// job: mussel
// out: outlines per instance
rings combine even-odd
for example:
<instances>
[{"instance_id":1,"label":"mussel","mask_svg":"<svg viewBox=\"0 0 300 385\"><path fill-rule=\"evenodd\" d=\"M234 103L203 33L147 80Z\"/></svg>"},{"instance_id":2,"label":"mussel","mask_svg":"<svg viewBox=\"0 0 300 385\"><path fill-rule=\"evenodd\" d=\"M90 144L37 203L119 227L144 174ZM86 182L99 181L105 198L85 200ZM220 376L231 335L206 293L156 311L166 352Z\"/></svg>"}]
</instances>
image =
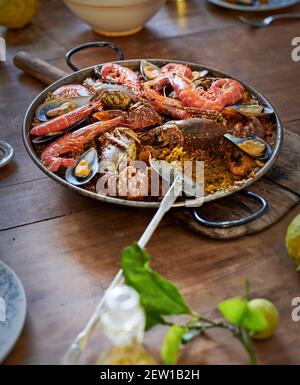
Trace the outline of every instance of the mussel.
<instances>
[{"instance_id":1,"label":"mussel","mask_svg":"<svg viewBox=\"0 0 300 385\"><path fill-rule=\"evenodd\" d=\"M55 117L66 113L74 109L82 106L89 102L94 96L90 95L88 96L68 98L62 98L52 99L40 105L36 110L35 114L36 118L43 122Z\"/></svg>"},{"instance_id":2,"label":"mussel","mask_svg":"<svg viewBox=\"0 0 300 385\"><path fill-rule=\"evenodd\" d=\"M75 166L67 168L65 175L65 179L70 183L77 186L85 184L89 182L95 175L98 171L99 161L97 152L95 148L91 148L81 155L78 159Z\"/></svg>"},{"instance_id":3,"label":"mussel","mask_svg":"<svg viewBox=\"0 0 300 385\"><path fill-rule=\"evenodd\" d=\"M160 68L153 64L145 60L141 60L140 65L140 71L144 79L144 80L149 81L147 80L152 80L159 76L160 72Z\"/></svg>"},{"instance_id":4,"label":"mussel","mask_svg":"<svg viewBox=\"0 0 300 385\"><path fill-rule=\"evenodd\" d=\"M258 104L248 105L244 104L241 104L237 105L227 106L224 111L225 112L233 111L237 111L242 114L248 116L250 116L261 117L270 115L274 113L274 111L268 107L265 107Z\"/></svg>"},{"instance_id":5,"label":"mussel","mask_svg":"<svg viewBox=\"0 0 300 385\"><path fill-rule=\"evenodd\" d=\"M253 135L244 138L240 138L230 134L224 134L224 136L229 142L233 144L253 158L262 161L269 159L272 155L273 150L269 143L257 136Z\"/></svg>"}]
</instances>

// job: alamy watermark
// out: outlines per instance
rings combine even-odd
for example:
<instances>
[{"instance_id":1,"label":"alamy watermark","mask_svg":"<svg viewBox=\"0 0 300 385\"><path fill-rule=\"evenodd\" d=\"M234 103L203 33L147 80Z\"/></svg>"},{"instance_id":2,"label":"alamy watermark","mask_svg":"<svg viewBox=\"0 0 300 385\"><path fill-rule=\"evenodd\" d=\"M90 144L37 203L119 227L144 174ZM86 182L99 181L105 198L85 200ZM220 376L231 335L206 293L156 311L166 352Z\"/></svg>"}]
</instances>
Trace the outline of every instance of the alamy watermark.
<instances>
[{"instance_id":1,"label":"alamy watermark","mask_svg":"<svg viewBox=\"0 0 300 385\"><path fill-rule=\"evenodd\" d=\"M294 297L292 300L291 304L293 307L292 314L291 312L291 317L294 322L299 322L300 320L300 297Z\"/></svg>"},{"instance_id":2,"label":"alamy watermark","mask_svg":"<svg viewBox=\"0 0 300 385\"><path fill-rule=\"evenodd\" d=\"M202 205L204 196L204 162L200 161L185 161L181 162L177 161L169 163L164 161L155 161L156 165L155 169L149 168L147 163L142 161L133 161L125 153L115 162L102 160L99 164L98 172L100 176L96 184L96 192L100 194L115 197L122 197L132 199L144 199L148 197L164 197L166 194L189 197L185 201L185 205L191 207L197 207ZM176 178L177 180L176 187L181 190L175 190L175 187L170 193L169 189Z\"/></svg>"},{"instance_id":3,"label":"alamy watermark","mask_svg":"<svg viewBox=\"0 0 300 385\"><path fill-rule=\"evenodd\" d=\"M6 61L6 46L5 39L1 37L0 38L0 61Z\"/></svg>"},{"instance_id":4,"label":"alamy watermark","mask_svg":"<svg viewBox=\"0 0 300 385\"><path fill-rule=\"evenodd\" d=\"M292 49L291 57L294 62L299 62L300 60L300 37L294 37L292 40L291 45L296 48Z\"/></svg>"}]
</instances>

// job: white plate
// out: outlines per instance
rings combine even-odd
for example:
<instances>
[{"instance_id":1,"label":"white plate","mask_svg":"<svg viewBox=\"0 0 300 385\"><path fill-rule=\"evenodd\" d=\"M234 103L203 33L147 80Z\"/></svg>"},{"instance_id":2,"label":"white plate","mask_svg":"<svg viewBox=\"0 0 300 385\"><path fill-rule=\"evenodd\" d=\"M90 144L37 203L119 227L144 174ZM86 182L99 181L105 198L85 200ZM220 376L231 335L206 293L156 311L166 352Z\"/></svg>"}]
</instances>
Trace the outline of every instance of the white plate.
<instances>
[{"instance_id":1,"label":"white plate","mask_svg":"<svg viewBox=\"0 0 300 385\"><path fill-rule=\"evenodd\" d=\"M0 321L0 362L2 362L12 349L20 335L25 321L26 313L26 298L23 286L21 282L17 276L7 265L0 261L0 299ZM5 304L6 309L5 314L6 321L1 320L3 315L3 301Z\"/></svg>"},{"instance_id":2,"label":"white plate","mask_svg":"<svg viewBox=\"0 0 300 385\"><path fill-rule=\"evenodd\" d=\"M300 1L298 0L271 0L266 4L260 4L251 6L231 3L221 0L207 0L210 2L214 4L225 8L242 11L250 11L254 12L263 11L269 11L276 10L284 8L289 7L298 3Z\"/></svg>"}]
</instances>

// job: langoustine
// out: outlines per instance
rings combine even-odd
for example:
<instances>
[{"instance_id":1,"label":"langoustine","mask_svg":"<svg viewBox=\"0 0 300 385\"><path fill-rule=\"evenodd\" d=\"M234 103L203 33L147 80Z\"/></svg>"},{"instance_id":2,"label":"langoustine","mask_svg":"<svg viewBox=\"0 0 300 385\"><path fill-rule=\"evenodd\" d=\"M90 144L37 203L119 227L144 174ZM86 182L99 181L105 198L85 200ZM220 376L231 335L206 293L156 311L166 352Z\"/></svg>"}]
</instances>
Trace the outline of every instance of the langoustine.
<instances>
[{"instance_id":1,"label":"langoustine","mask_svg":"<svg viewBox=\"0 0 300 385\"><path fill-rule=\"evenodd\" d=\"M196 88L194 84L186 77L174 72L168 75L169 80L177 95L182 104L187 107L201 108L203 109L221 111L225 106L237 103L242 97L244 92L244 88L240 83L235 80L226 78L219 79L213 82L211 86L207 91L201 88Z\"/></svg>"},{"instance_id":2,"label":"langoustine","mask_svg":"<svg viewBox=\"0 0 300 385\"><path fill-rule=\"evenodd\" d=\"M100 72L103 79L108 82L115 83L123 85L127 87L138 97L142 97L142 86L139 78L137 74L129 68L121 66L121 65L113 63L103 64Z\"/></svg>"},{"instance_id":3,"label":"langoustine","mask_svg":"<svg viewBox=\"0 0 300 385\"><path fill-rule=\"evenodd\" d=\"M62 154L79 152L83 150L85 144L89 143L99 135L115 127L123 121L123 117L118 117L114 119L101 122L97 122L79 129L79 130L66 134L47 146L42 153L41 156L42 163L51 171L55 172L61 167L66 167L75 166L76 162L75 158L67 158L61 157Z\"/></svg>"},{"instance_id":4,"label":"langoustine","mask_svg":"<svg viewBox=\"0 0 300 385\"><path fill-rule=\"evenodd\" d=\"M33 127L30 131L31 135L39 136L52 135L60 133L66 130L90 115L97 110L102 109L102 105L101 101L95 101L82 106L62 115L56 117Z\"/></svg>"}]
</instances>

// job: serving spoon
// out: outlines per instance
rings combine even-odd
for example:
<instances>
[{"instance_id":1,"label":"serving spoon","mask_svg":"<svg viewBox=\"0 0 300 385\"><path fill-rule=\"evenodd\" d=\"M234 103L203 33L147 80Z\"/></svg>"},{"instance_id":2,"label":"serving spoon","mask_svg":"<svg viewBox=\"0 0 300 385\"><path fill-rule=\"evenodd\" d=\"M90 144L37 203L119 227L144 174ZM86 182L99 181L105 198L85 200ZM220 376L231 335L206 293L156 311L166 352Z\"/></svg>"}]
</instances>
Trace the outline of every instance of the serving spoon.
<instances>
[{"instance_id":1,"label":"serving spoon","mask_svg":"<svg viewBox=\"0 0 300 385\"><path fill-rule=\"evenodd\" d=\"M283 14L279 14L266 17L262 19L256 19L250 18L243 16L239 16L239 19L244 22L254 27L265 27L269 26L272 22L281 19L293 19L300 18L300 13L287 13Z\"/></svg>"},{"instance_id":2,"label":"serving spoon","mask_svg":"<svg viewBox=\"0 0 300 385\"><path fill-rule=\"evenodd\" d=\"M141 237L138 242L139 247L144 248L146 246L163 217L167 213L183 190L190 195L194 194L195 192L194 182L188 177L179 172L175 172L173 182L161 202L159 208ZM108 292L114 288L124 283L124 278L122 269L120 269L108 289L105 291L104 295L98 304L93 314L80 334L76 337L74 341L67 351L63 358L63 364L68 365L72 365L76 364L87 345L90 337L99 321L105 300ZM166 176L169 170L159 161L150 160L151 167L161 176ZM199 207L203 202L201 197L199 196L197 201Z\"/></svg>"}]
</instances>

